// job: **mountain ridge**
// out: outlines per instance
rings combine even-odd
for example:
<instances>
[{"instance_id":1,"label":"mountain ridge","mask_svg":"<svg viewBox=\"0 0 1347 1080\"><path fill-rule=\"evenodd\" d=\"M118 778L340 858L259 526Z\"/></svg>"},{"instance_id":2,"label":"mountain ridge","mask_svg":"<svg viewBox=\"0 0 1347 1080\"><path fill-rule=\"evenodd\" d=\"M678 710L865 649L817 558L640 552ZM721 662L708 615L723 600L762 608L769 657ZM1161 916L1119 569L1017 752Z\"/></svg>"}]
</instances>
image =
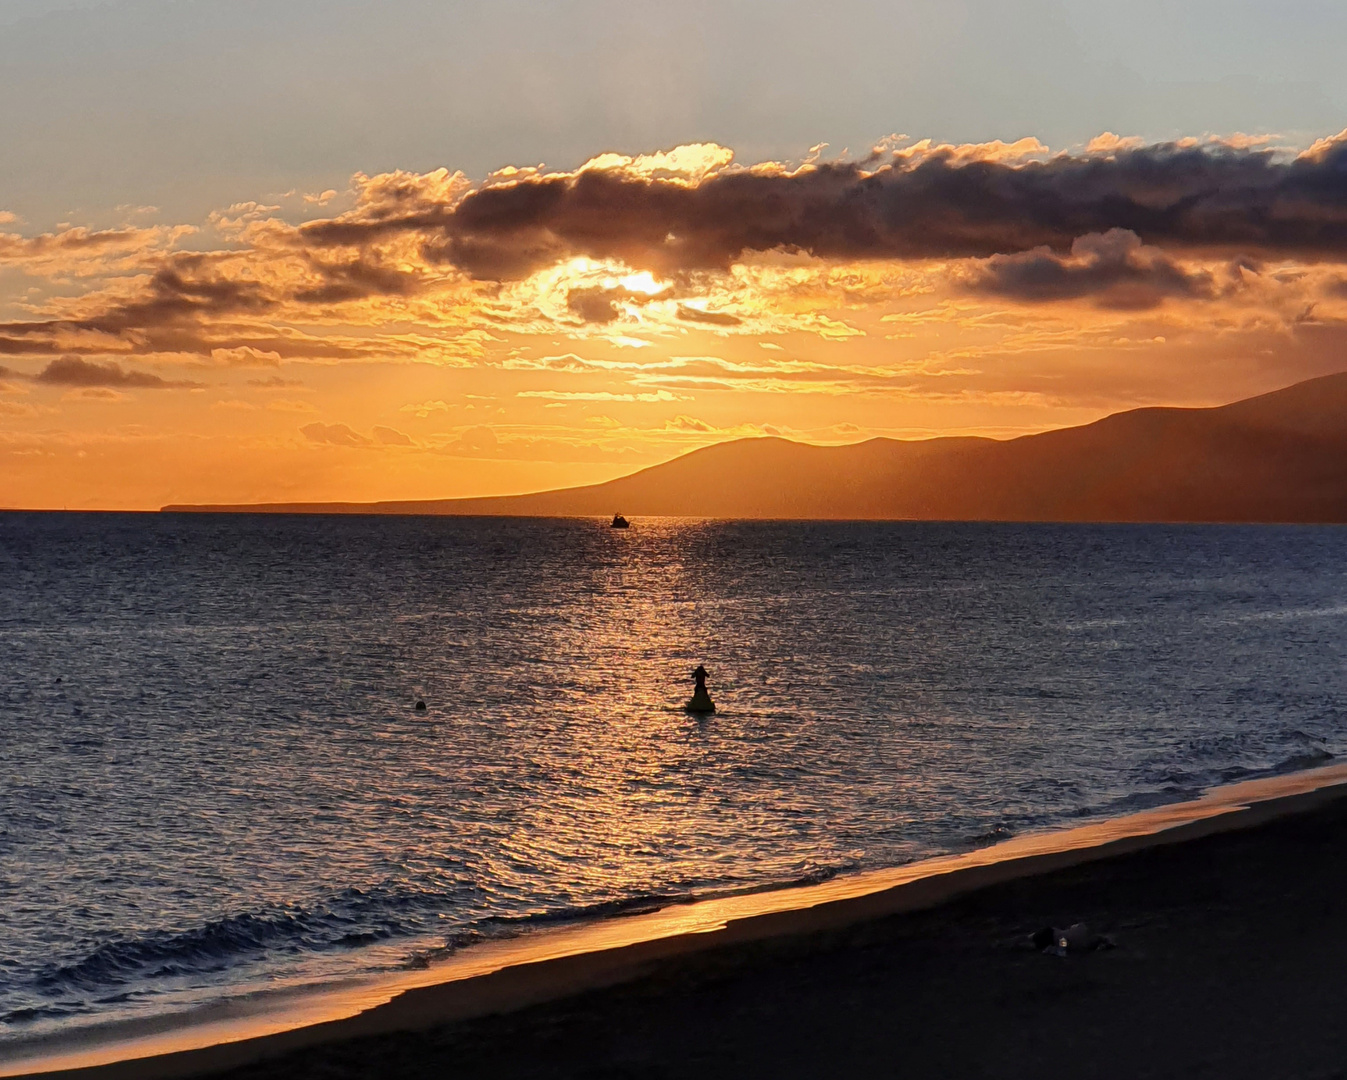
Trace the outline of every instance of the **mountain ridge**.
<instances>
[{"instance_id":1,"label":"mountain ridge","mask_svg":"<svg viewBox=\"0 0 1347 1080\"><path fill-rule=\"evenodd\" d=\"M775 437L749 438L711 445L604 483L521 495L364 503L293 503L165 506L164 512L421 514L463 516L673 516L783 519L870 520L1347 522L1347 371L1220 406L1201 408L1153 406L1124 411L1087 424L1001 440L976 437L949 437L910 441L879 438L838 446L816 446Z\"/></svg>"}]
</instances>

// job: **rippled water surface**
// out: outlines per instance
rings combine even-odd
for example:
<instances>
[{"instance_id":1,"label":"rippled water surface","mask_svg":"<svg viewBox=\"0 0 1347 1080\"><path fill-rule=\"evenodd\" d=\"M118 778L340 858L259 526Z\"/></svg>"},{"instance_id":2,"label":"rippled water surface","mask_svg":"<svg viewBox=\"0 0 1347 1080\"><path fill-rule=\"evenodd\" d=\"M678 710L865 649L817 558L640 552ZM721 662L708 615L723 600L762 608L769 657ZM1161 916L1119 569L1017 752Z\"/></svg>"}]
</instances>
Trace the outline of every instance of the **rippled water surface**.
<instances>
[{"instance_id":1,"label":"rippled water surface","mask_svg":"<svg viewBox=\"0 0 1347 1080\"><path fill-rule=\"evenodd\" d=\"M976 846L1015 832L1187 797L1208 785L1258 772L1315 765L1347 748L1347 528L637 522L625 533L588 521L2 514L0 527L0 1041L68 1026L174 1010L229 994L423 962L472 941L672 898L795 882ZM706 663L719 713L702 719L681 711L696 663Z\"/></svg>"}]
</instances>

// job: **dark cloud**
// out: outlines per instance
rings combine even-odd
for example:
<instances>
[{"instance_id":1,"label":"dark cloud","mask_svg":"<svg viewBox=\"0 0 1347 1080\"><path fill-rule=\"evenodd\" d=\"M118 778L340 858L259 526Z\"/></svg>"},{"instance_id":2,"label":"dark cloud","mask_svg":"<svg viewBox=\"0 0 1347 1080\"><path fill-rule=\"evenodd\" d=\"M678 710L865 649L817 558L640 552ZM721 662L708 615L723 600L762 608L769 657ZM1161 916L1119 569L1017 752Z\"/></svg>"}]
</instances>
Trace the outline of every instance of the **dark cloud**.
<instances>
[{"instance_id":1,"label":"dark cloud","mask_svg":"<svg viewBox=\"0 0 1347 1080\"><path fill-rule=\"evenodd\" d=\"M367 355L367 349L344 346L325 339L278 334L269 338L243 332L228 320L286 315L287 306L334 304L376 295L409 297L421 289L420 273L386 268L367 253L336 263L319 257L320 253L299 251L321 283L300 288L269 285L239 275L237 252L169 254L138 296L109 302L100 310L85 316L0 323L0 355L102 355L111 351L104 342L79 340L79 335L104 334L120 338L125 351L135 354L178 352L207 356L220 349L239 354L253 354L247 362L256 363L260 355L271 354L270 363L293 358L355 359Z\"/></svg>"},{"instance_id":2,"label":"dark cloud","mask_svg":"<svg viewBox=\"0 0 1347 1080\"><path fill-rule=\"evenodd\" d=\"M568 308L586 323L605 324L618 318L621 313L620 304L644 305L653 301L665 299L669 293L669 289L653 294L631 290L624 287L608 288L598 287L572 288L568 293Z\"/></svg>"},{"instance_id":3,"label":"dark cloud","mask_svg":"<svg viewBox=\"0 0 1347 1080\"><path fill-rule=\"evenodd\" d=\"M299 342L285 337L258 341L227 334L214 337L201 331L204 324L229 317L275 315L288 303L331 304L376 295L412 295L419 287L419 274L387 269L361 258L334 264L311 258L309 267L323 279L323 284L292 291L265 287L257 281L232 279L223 265L233 253L189 253L170 254L137 298L108 304L102 311L84 317L0 323L0 355L36 355L82 351L77 347L57 344L50 339L63 332L92 332L119 336L130 341L135 352L188 352L207 356L216 348L276 353L279 358L323 356L332 359L355 358L363 353L318 341ZM105 346L93 345L89 352L106 353Z\"/></svg>"},{"instance_id":4,"label":"dark cloud","mask_svg":"<svg viewBox=\"0 0 1347 1080\"><path fill-rule=\"evenodd\" d=\"M0 323L0 354L33 355L82 351L53 341L53 337L63 332L89 332L135 338L136 352L210 352L210 346L204 347L198 327L204 319L243 314L257 315L274 309L279 302L255 282L230 280L212 274L219 257L200 253L173 254L152 276L146 290L136 299L110 303L102 311L83 317ZM97 346L92 351L107 353L107 347Z\"/></svg>"},{"instance_id":5,"label":"dark cloud","mask_svg":"<svg viewBox=\"0 0 1347 1080\"><path fill-rule=\"evenodd\" d=\"M397 233L418 233L428 259L453 263L478 279L513 280L566 257L615 258L663 273L726 268L748 252L782 249L836 259L984 258L1045 248L1064 253L1078 237L1125 228L1148 245L1320 256L1347 256L1347 141L1338 141L1295 160L1268 150L1176 143L1015 164L938 154L917 161L823 163L795 174L766 170L724 171L695 185L608 169L534 176L472 192L454 206L428 205L422 197L365 210L362 217L315 223L300 230L303 241L313 245L364 245Z\"/></svg>"},{"instance_id":6,"label":"dark cloud","mask_svg":"<svg viewBox=\"0 0 1347 1080\"><path fill-rule=\"evenodd\" d=\"M587 323L604 324L616 320L620 313L609 290L599 288L571 289L568 294L567 306L571 312Z\"/></svg>"},{"instance_id":7,"label":"dark cloud","mask_svg":"<svg viewBox=\"0 0 1347 1080\"><path fill-rule=\"evenodd\" d=\"M161 268L153 275L146 295L139 299L111 306L106 311L95 316L65 321L55 324L71 329L88 330L114 334L128 330L197 321L203 317L262 313L275 307L277 302L254 282L212 278L202 273L210 262L206 256L193 254L185 257L175 257L172 264Z\"/></svg>"},{"instance_id":8,"label":"dark cloud","mask_svg":"<svg viewBox=\"0 0 1347 1080\"><path fill-rule=\"evenodd\" d=\"M193 325L139 328L129 325L120 335L117 350L136 355L179 353L210 357L219 349L235 354L235 363L246 354L254 366L273 365L291 359L318 359L339 360L368 358L370 349L322 337L277 333L266 334L262 329L242 332L236 325L213 330L209 325ZM68 320L41 321L0 324L0 355L43 356L60 354L102 356L112 351L104 341L63 338L62 332L75 329Z\"/></svg>"},{"instance_id":9,"label":"dark cloud","mask_svg":"<svg viewBox=\"0 0 1347 1080\"><path fill-rule=\"evenodd\" d=\"M124 369L114 362L102 363L86 360L73 356L68 356L50 362L40 373L33 377L33 381L48 385L82 388L96 387L112 389L139 388L148 389L198 388L203 384L184 381L171 381L150 373Z\"/></svg>"},{"instance_id":10,"label":"dark cloud","mask_svg":"<svg viewBox=\"0 0 1347 1080\"><path fill-rule=\"evenodd\" d=\"M1107 233L1084 236L1073 242L1069 256L1061 256L1045 247L1011 255L996 255L982 262L967 285L972 291L1030 302L1040 302L1092 297L1099 306L1118 309L1142 309L1154 307L1168 297L1209 298L1214 294L1211 274L1204 272L1190 273L1155 248L1145 248L1135 233L1117 228Z\"/></svg>"},{"instance_id":11,"label":"dark cloud","mask_svg":"<svg viewBox=\"0 0 1347 1080\"><path fill-rule=\"evenodd\" d=\"M296 291L292 298L300 303L331 304L353 301L371 296L411 296L419 290L422 278L417 274L388 268L357 259L335 265L316 263L312 264L324 280L322 284Z\"/></svg>"},{"instance_id":12,"label":"dark cloud","mask_svg":"<svg viewBox=\"0 0 1347 1080\"><path fill-rule=\"evenodd\" d=\"M67 351L54 342L30 338L26 336L30 331L25 328L32 326L39 326L49 330L49 324L30 324L19 323L0 326L0 355L20 356L31 355L49 355Z\"/></svg>"}]
</instances>

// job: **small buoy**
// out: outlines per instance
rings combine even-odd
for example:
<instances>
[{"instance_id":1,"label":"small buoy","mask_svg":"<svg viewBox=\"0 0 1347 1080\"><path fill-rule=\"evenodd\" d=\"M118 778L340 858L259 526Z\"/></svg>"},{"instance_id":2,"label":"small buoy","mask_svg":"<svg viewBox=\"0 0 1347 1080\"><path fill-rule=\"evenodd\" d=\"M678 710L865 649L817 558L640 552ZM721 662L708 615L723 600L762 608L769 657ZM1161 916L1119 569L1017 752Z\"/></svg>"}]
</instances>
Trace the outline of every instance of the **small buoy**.
<instances>
[{"instance_id":1,"label":"small buoy","mask_svg":"<svg viewBox=\"0 0 1347 1080\"><path fill-rule=\"evenodd\" d=\"M716 711L715 706L710 697L706 687L707 670L700 663L693 675L695 684L694 695L685 707L686 711L693 713L708 714Z\"/></svg>"},{"instance_id":2,"label":"small buoy","mask_svg":"<svg viewBox=\"0 0 1347 1080\"><path fill-rule=\"evenodd\" d=\"M415 704L415 711L425 711L427 707L425 701L418 699Z\"/></svg>"}]
</instances>

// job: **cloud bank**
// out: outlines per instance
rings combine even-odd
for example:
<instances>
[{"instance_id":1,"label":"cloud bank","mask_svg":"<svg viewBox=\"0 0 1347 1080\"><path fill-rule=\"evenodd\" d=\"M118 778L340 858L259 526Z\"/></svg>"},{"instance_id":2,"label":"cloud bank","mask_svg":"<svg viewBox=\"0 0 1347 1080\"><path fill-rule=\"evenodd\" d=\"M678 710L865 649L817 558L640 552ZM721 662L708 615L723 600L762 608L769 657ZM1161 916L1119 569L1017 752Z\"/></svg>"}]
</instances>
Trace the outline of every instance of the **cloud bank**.
<instances>
[{"instance_id":1,"label":"cloud bank","mask_svg":"<svg viewBox=\"0 0 1347 1080\"><path fill-rule=\"evenodd\" d=\"M32 306L33 317L0 322L0 355L62 358L49 380L81 378L71 358L152 357L264 368L293 360L423 360L463 365L479 364L496 332L605 334L624 346L648 344L618 331L638 324L674 333L757 334L801 330L831 340L862 334L834 312L938 288L1026 304L1077 302L1122 311L1221 299L1248 277L1232 269L1218 282L1212 260L1253 272L1268 261L1347 265L1347 137L1346 132L1297 154L1252 140L1187 140L1151 145L1107 135L1080 151L1054 154L1036 140L959 146L888 144L860 160L738 166L727 149L707 143L638 158L606 153L574 171L505 168L476 184L449 170L354 177L353 208L330 218L294 224L270 215L275 207L240 204L214 217L212 226L229 242L214 250L178 250L191 228L68 232L29 239L0 233L0 257L29 275L102 277L102 287ZM770 260L811 259L821 268L813 293ZM1298 287L1298 310L1341 289ZM124 386L104 367L99 386ZM859 265L894 269L854 274Z\"/></svg>"},{"instance_id":2,"label":"cloud bank","mask_svg":"<svg viewBox=\"0 0 1347 1080\"><path fill-rule=\"evenodd\" d=\"M429 263L448 263L478 279L515 280L569 257L611 259L664 273L726 269L749 253L785 249L833 260L983 258L1041 248L1066 253L1079 237L1126 229L1149 246L1249 251L1310 257L1347 255L1347 139L1339 135L1298 156L1243 143L1185 141L1138 147L1118 139L1093 152L1053 155L1044 160L975 155L956 147L874 155L862 161L820 162L791 170L778 166L719 169L697 178L630 167L627 160L568 173L529 173L462 193L439 185L389 184L350 214L302 227L302 241L317 248L359 247L398 234L415 234Z\"/></svg>"}]
</instances>

